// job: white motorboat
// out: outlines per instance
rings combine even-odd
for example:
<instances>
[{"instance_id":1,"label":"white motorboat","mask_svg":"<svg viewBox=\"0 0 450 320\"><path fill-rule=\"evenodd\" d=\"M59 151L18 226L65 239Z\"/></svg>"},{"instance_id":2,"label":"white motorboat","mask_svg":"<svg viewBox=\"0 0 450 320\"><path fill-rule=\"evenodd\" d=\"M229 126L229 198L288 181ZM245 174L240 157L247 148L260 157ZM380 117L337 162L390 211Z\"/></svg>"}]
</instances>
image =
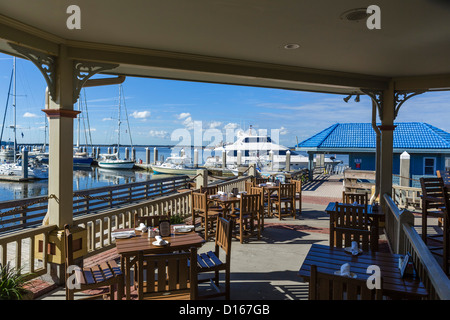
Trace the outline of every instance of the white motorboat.
<instances>
[{"instance_id":1,"label":"white motorboat","mask_svg":"<svg viewBox=\"0 0 450 320\"><path fill-rule=\"evenodd\" d=\"M155 165L151 165L154 174L174 174L191 175L195 175L197 171L197 168L194 168L191 162L189 157L185 155L172 155L166 159L163 163L159 163Z\"/></svg>"},{"instance_id":2,"label":"white motorboat","mask_svg":"<svg viewBox=\"0 0 450 320\"><path fill-rule=\"evenodd\" d=\"M99 154L100 158L98 161L98 166L102 168L109 169L132 169L134 166L135 162L131 160L121 159L119 159L119 157L118 153L114 153L112 154Z\"/></svg>"},{"instance_id":3,"label":"white motorboat","mask_svg":"<svg viewBox=\"0 0 450 320\"><path fill-rule=\"evenodd\" d=\"M19 162L17 163L4 163L0 165L0 176L19 176L19 177L23 176L23 165ZM48 179L48 165L36 165L32 164L28 166L28 178L39 179Z\"/></svg>"},{"instance_id":4,"label":"white motorboat","mask_svg":"<svg viewBox=\"0 0 450 320\"><path fill-rule=\"evenodd\" d=\"M226 167L232 170L240 163L241 166L247 166L253 163L262 163L272 171L276 171L283 170L286 165L286 154L290 152L290 170L299 170L308 167L309 158L294 151L284 146L274 143L269 136L263 135L252 135L251 130L247 133L241 132L234 143L226 144L214 148L214 156L208 157L203 165L207 168L214 168L221 167L222 163L222 157L217 155L226 152ZM325 164L335 164L336 162L329 158L325 158Z\"/></svg>"}]
</instances>

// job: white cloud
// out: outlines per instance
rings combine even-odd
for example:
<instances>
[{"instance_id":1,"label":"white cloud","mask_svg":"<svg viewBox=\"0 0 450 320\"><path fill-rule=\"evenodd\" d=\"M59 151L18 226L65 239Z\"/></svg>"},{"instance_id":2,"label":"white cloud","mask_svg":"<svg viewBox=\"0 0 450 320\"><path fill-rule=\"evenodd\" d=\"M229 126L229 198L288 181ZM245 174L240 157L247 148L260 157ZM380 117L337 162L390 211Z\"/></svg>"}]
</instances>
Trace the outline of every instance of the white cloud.
<instances>
[{"instance_id":1,"label":"white cloud","mask_svg":"<svg viewBox=\"0 0 450 320\"><path fill-rule=\"evenodd\" d=\"M193 129L194 127L194 120L193 122L192 117L188 116L190 117L188 117L183 121L183 125L189 130Z\"/></svg>"},{"instance_id":2,"label":"white cloud","mask_svg":"<svg viewBox=\"0 0 450 320\"><path fill-rule=\"evenodd\" d=\"M23 117L26 118L35 118L39 116L37 115L29 112L25 112L27 113L24 113Z\"/></svg>"},{"instance_id":3,"label":"white cloud","mask_svg":"<svg viewBox=\"0 0 450 320\"><path fill-rule=\"evenodd\" d=\"M182 113L178 115L177 116L177 117L179 120L184 119L192 116L191 115L190 113Z\"/></svg>"},{"instance_id":4,"label":"white cloud","mask_svg":"<svg viewBox=\"0 0 450 320\"><path fill-rule=\"evenodd\" d=\"M111 117L107 118L103 118L102 121L110 121L114 119Z\"/></svg>"},{"instance_id":5,"label":"white cloud","mask_svg":"<svg viewBox=\"0 0 450 320\"><path fill-rule=\"evenodd\" d=\"M149 133L150 136L155 137L162 138L164 139L169 138L169 135L167 131L161 130L160 131L156 130L150 130Z\"/></svg>"},{"instance_id":6,"label":"white cloud","mask_svg":"<svg viewBox=\"0 0 450 320\"><path fill-rule=\"evenodd\" d=\"M239 127L240 126L236 123L228 123L228 124L224 126L224 129L235 129Z\"/></svg>"},{"instance_id":7,"label":"white cloud","mask_svg":"<svg viewBox=\"0 0 450 320\"><path fill-rule=\"evenodd\" d=\"M130 115L136 119L141 119L145 120L150 117L151 113L150 111L135 111Z\"/></svg>"},{"instance_id":8,"label":"white cloud","mask_svg":"<svg viewBox=\"0 0 450 320\"><path fill-rule=\"evenodd\" d=\"M213 122L209 123L209 127L210 129L214 129L218 127L223 123L219 121L211 121Z\"/></svg>"}]
</instances>

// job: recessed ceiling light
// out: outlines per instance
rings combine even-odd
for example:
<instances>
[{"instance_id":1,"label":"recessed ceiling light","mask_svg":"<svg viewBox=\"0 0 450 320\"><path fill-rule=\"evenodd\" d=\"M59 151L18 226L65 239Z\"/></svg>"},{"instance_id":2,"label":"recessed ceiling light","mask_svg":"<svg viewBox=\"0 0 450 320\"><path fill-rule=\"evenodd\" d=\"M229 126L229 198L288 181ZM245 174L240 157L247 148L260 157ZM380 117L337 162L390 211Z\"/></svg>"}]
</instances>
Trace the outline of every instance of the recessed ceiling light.
<instances>
[{"instance_id":1,"label":"recessed ceiling light","mask_svg":"<svg viewBox=\"0 0 450 320\"><path fill-rule=\"evenodd\" d=\"M353 22L358 22L364 20L366 20L369 16L369 15L366 8L355 8L357 9L352 9L345 12L340 16L341 20L343 20Z\"/></svg>"},{"instance_id":2,"label":"recessed ceiling light","mask_svg":"<svg viewBox=\"0 0 450 320\"><path fill-rule=\"evenodd\" d=\"M295 49L297 49L301 46L297 44L287 44L283 47L286 49L290 50Z\"/></svg>"}]
</instances>

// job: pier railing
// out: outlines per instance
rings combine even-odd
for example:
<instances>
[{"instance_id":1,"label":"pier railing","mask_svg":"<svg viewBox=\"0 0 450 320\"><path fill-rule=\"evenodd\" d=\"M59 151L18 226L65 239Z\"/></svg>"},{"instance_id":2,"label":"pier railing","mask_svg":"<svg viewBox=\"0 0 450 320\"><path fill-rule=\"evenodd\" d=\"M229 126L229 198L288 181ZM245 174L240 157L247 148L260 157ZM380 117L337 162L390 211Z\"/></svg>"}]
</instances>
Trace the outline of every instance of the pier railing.
<instances>
[{"instance_id":1,"label":"pier railing","mask_svg":"<svg viewBox=\"0 0 450 320\"><path fill-rule=\"evenodd\" d=\"M410 254L416 271L421 280L424 284L429 294L428 299L435 300L437 299L446 300L450 299L450 281L414 227L414 217L411 212L404 210L400 211L397 206L389 195L385 194L384 198L386 202L386 210L385 214L386 222L385 231L392 249L397 254Z\"/></svg>"},{"instance_id":2,"label":"pier railing","mask_svg":"<svg viewBox=\"0 0 450 320\"><path fill-rule=\"evenodd\" d=\"M178 189L187 187L190 181L189 176L180 176L148 180L139 182L75 191L73 201L73 211L75 217L114 207L118 205L164 196L174 192ZM29 227L41 225L47 211L48 202L49 196L42 196L18 200L0 202L0 234L7 232L23 229Z\"/></svg>"}]
</instances>

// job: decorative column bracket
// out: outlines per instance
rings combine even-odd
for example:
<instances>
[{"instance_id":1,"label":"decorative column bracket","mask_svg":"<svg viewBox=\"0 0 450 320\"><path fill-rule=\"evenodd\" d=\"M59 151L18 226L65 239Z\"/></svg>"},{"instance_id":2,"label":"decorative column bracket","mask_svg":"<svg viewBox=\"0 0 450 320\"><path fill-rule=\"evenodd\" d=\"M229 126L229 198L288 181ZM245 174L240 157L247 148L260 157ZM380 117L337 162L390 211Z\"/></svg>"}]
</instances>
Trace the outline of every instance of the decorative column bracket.
<instances>
[{"instance_id":1,"label":"decorative column bracket","mask_svg":"<svg viewBox=\"0 0 450 320\"><path fill-rule=\"evenodd\" d=\"M47 85L51 97L55 102L56 94L56 65L57 57L55 56L49 55L39 51L24 47L12 43L8 43L12 48L24 56L34 64L35 64L40 71L43 75Z\"/></svg>"},{"instance_id":2,"label":"decorative column bracket","mask_svg":"<svg viewBox=\"0 0 450 320\"><path fill-rule=\"evenodd\" d=\"M395 106L394 113L394 119L397 117L399 110L403 103L412 97L423 93L427 91L425 90L421 91L395 91L394 96L394 102Z\"/></svg>"},{"instance_id":3,"label":"decorative column bracket","mask_svg":"<svg viewBox=\"0 0 450 320\"><path fill-rule=\"evenodd\" d=\"M58 56L49 55L43 52L20 46L13 43L8 43L12 48L36 65L43 75L47 84L50 96L53 101L57 100L56 89L57 63ZM73 60L73 103L75 104L78 99L81 89L88 79L94 75L100 72L113 69L119 66L118 64L106 64L93 62Z\"/></svg>"},{"instance_id":4,"label":"decorative column bracket","mask_svg":"<svg viewBox=\"0 0 450 320\"><path fill-rule=\"evenodd\" d=\"M82 61L74 61L73 66L74 70L73 75L74 79L73 84L73 104L77 101L81 90L83 86L89 78L98 73L105 70L110 70L115 68L120 65L114 64L105 64L92 62Z\"/></svg>"},{"instance_id":5,"label":"decorative column bracket","mask_svg":"<svg viewBox=\"0 0 450 320\"><path fill-rule=\"evenodd\" d=\"M380 119L382 119L383 113L383 92L378 90L361 89L362 92L370 97L377 107Z\"/></svg>"}]
</instances>

